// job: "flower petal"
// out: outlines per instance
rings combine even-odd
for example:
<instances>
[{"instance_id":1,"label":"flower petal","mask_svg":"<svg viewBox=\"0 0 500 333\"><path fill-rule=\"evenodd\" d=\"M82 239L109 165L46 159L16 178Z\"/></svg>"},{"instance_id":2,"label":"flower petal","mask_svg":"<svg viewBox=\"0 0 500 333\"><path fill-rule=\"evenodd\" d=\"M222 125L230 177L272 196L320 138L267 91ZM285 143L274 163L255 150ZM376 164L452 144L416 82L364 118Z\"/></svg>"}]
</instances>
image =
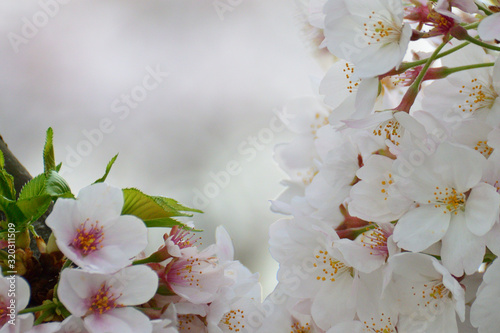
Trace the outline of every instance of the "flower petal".
<instances>
[{"instance_id":1,"label":"flower petal","mask_svg":"<svg viewBox=\"0 0 500 333\"><path fill-rule=\"evenodd\" d=\"M444 214L441 208L436 208L432 205L425 205L414 209L403 215L396 225L393 237L398 246L409 251L418 252L422 251L443 238L448 228L450 221L450 214Z\"/></svg>"}]
</instances>

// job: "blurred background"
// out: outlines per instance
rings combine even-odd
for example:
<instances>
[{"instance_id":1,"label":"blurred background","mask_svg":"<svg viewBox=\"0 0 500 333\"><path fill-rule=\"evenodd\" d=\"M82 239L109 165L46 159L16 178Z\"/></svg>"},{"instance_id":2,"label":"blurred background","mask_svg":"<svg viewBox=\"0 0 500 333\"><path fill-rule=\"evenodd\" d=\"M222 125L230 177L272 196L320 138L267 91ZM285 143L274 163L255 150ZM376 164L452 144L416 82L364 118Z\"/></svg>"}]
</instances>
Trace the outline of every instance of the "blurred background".
<instances>
[{"instance_id":1,"label":"blurred background","mask_svg":"<svg viewBox=\"0 0 500 333\"><path fill-rule=\"evenodd\" d=\"M224 225L234 241L236 257L254 272L260 272L265 295L274 288L277 266L268 253L268 226L282 216L269 212L269 200L276 198L283 188L279 183L285 176L273 160L273 145L290 139L290 134L277 123L275 113L280 111L290 98L314 94L310 78L321 77L322 70L311 55L311 48L304 35L301 14L292 1L274 0L175 0L149 1L111 0L107 1L45 0L26 2L8 0L0 2L0 133L11 149L33 176L43 171L42 150L46 129L54 128L56 162L64 162L62 172L75 193L101 176L107 163L116 153L120 154L108 179L109 184L120 187L136 187L148 194L168 196L205 212L192 218L197 228L203 229L203 244L213 243L215 226Z\"/></svg>"}]
</instances>

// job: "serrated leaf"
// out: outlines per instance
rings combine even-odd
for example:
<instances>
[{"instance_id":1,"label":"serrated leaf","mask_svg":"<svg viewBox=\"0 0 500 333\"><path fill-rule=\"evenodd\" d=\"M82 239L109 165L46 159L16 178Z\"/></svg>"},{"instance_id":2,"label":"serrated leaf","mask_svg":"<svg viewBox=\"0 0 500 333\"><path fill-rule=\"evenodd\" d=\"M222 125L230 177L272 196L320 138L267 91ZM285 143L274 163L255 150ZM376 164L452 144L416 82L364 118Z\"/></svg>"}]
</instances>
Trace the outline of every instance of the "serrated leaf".
<instances>
[{"instance_id":1,"label":"serrated leaf","mask_svg":"<svg viewBox=\"0 0 500 333\"><path fill-rule=\"evenodd\" d=\"M6 216L7 220L14 223L18 225L26 221L26 217L24 216L22 212L16 204L16 201L12 200L9 199L3 196L0 196L0 210L3 211Z\"/></svg>"},{"instance_id":2,"label":"serrated leaf","mask_svg":"<svg viewBox=\"0 0 500 333\"><path fill-rule=\"evenodd\" d=\"M172 227L176 225L188 230L199 231L199 230L188 227L183 223L172 218L174 216L183 216L184 214L167 205L161 200L157 199L161 197L153 197L145 194L139 190L134 188L127 189L123 189L124 197L124 205L122 211L122 215L133 215L143 220L147 227Z\"/></svg>"},{"instance_id":3,"label":"serrated leaf","mask_svg":"<svg viewBox=\"0 0 500 333\"><path fill-rule=\"evenodd\" d=\"M148 228L157 227L161 227L170 228L177 225L178 226L182 227L184 229L194 231L202 231L197 229L196 229L188 227L188 226L181 222L174 219L167 217L162 218L150 219L143 220L146 225Z\"/></svg>"},{"instance_id":4,"label":"serrated leaf","mask_svg":"<svg viewBox=\"0 0 500 333\"><path fill-rule=\"evenodd\" d=\"M24 185L20 192L19 196L19 200L27 199L43 195L45 192L45 186L46 178L45 174L39 174L39 175L32 179L27 183Z\"/></svg>"},{"instance_id":5,"label":"serrated leaf","mask_svg":"<svg viewBox=\"0 0 500 333\"><path fill-rule=\"evenodd\" d=\"M69 186L63 177L59 175L55 170L50 171L45 183L45 192L49 195L55 197L74 198L74 195L72 194Z\"/></svg>"},{"instance_id":6,"label":"serrated leaf","mask_svg":"<svg viewBox=\"0 0 500 333\"><path fill-rule=\"evenodd\" d=\"M109 162L106 167L105 174L100 178L95 181L94 184L97 183L104 182L106 179L112 167L118 156L118 154L116 154Z\"/></svg>"},{"instance_id":7,"label":"serrated leaf","mask_svg":"<svg viewBox=\"0 0 500 333\"><path fill-rule=\"evenodd\" d=\"M168 215L161 205L160 205L151 197L145 194L139 190L134 188L130 188L126 189L123 189L124 199L124 205L122 211L122 215L133 215L138 217L143 220L159 218L168 217Z\"/></svg>"},{"instance_id":8,"label":"serrated leaf","mask_svg":"<svg viewBox=\"0 0 500 333\"><path fill-rule=\"evenodd\" d=\"M184 206L173 199L159 196L153 196L154 199L166 209L170 209L170 210L179 212L183 211L186 212L190 212L203 213L203 211L196 209ZM192 216L192 214L184 214L182 215L177 215L180 216Z\"/></svg>"},{"instance_id":9,"label":"serrated leaf","mask_svg":"<svg viewBox=\"0 0 500 333\"><path fill-rule=\"evenodd\" d=\"M0 172L0 195L2 195L11 200L15 200L16 196L16 194L14 184L14 180L13 176L8 173L5 169L1 169Z\"/></svg>"},{"instance_id":10,"label":"serrated leaf","mask_svg":"<svg viewBox=\"0 0 500 333\"><path fill-rule=\"evenodd\" d=\"M46 134L46 139L44 148L43 152L44 170L45 173L48 177L50 172L51 171L56 169L53 142L53 132L52 128L49 127Z\"/></svg>"},{"instance_id":11,"label":"serrated leaf","mask_svg":"<svg viewBox=\"0 0 500 333\"><path fill-rule=\"evenodd\" d=\"M46 212L52 201L52 198L48 195L43 195L41 196L33 197L25 199L17 200L17 206L23 214L27 219L27 221L35 221L39 218Z\"/></svg>"}]
</instances>

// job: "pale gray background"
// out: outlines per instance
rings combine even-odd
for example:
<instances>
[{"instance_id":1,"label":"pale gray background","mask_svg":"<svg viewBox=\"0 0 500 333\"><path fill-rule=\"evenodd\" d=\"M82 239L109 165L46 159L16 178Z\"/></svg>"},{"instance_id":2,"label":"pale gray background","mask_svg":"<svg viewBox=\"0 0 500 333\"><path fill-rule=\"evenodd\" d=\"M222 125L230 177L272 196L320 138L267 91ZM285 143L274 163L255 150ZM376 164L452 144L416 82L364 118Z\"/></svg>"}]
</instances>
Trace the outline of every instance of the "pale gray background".
<instances>
[{"instance_id":1,"label":"pale gray background","mask_svg":"<svg viewBox=\"0 0 500 333\"><path fill-rule=\"evenodd\" d=\"M313 94L309 76L321 77L321 70L311 55L308 44L301 35L301 18L292 1L274 0L244 0L221 18L210 1L191 0L135 1L114 0L110 1L72 1L53 9L55 13L44 24L42 4L51 1L27 2L8 0L0 2L0 133L13 151L34 176L42 171L41 150L46 129L50 126L55 130L56 161L68 163L68 149L75 149L85 138L83 131L97 128L102 119L109 118L113 127L72 172L65 168L65 174L74 192L101 176L107 161L119 151L120 155L107 182L120 187L137 187L147 193L172 197L187 205L193 205L194 188L202 189L211 179L208 173L223 170L229 160L239 161L242 169L210 203L204 214L194 217L196 226L206 230L203 234L204 245L213 242L214 227L222 223L233 237L237 257L253 271L260 271L265 293L269 293L275 283L276 264L271 259L267 247L269 225L281 216L269 212L269 200L275 198L283 188L278 182L285 177L271 157L274 144L287 140L287 132L280 133L251 160L238 152L238 146L268 126L275 109L281 109L290 98ZM141 83L149 68L158 67L169 74L157 89L151 91L124 120L112 111L112 102ZM9 40L13 33L22 37L23 26L37 18L41 27L15 52Z\"/></svg>"}]
</instances>

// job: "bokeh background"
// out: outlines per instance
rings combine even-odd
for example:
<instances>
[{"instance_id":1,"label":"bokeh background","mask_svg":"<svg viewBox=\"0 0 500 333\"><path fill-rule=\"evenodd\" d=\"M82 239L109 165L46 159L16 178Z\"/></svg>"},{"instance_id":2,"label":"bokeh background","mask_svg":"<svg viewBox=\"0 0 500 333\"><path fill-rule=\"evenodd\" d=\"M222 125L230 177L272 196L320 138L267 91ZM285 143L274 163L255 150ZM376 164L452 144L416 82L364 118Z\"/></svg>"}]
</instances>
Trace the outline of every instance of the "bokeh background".
<instances>
[{"instance_id":1,"label":"bokeh background","mask_svg":"<svg viewBox=\"0 0 500 333\"><path fill-rule=\"evenodd\" d=\"M269 131L274 116L291 98L314 94L313 83L323 73L311 54L311 47L304 35L302 16L293 1L273 0L182 0L142 1L120 0L99 1L55 0L26 1L5 0L0 3L0 133L11 149L33 176L43 171L41 154L46 128L54 128L56 161L63 162L63 173L75 193L102 175L106 164L116 153L120 154L108 179L109 183L119 187L136 187L149 194L172 197L185 204L205 210L192 219L197 227L205 230L202 235L204 244L213 243L215 226L223 224L233 238L237 258L255 272L260 272L265 295L274 287L277 267L268 253L268 226L282 216L269 212L269 201L279 195L283 188L279 183L285 176L273 160L273 146L290 138L288 131ZM231 162L236 171L227 180L220 175L218 186L213 178ZM199 192L206 195L204 200L195 198Z\"/></svg>"}]
</instances>

